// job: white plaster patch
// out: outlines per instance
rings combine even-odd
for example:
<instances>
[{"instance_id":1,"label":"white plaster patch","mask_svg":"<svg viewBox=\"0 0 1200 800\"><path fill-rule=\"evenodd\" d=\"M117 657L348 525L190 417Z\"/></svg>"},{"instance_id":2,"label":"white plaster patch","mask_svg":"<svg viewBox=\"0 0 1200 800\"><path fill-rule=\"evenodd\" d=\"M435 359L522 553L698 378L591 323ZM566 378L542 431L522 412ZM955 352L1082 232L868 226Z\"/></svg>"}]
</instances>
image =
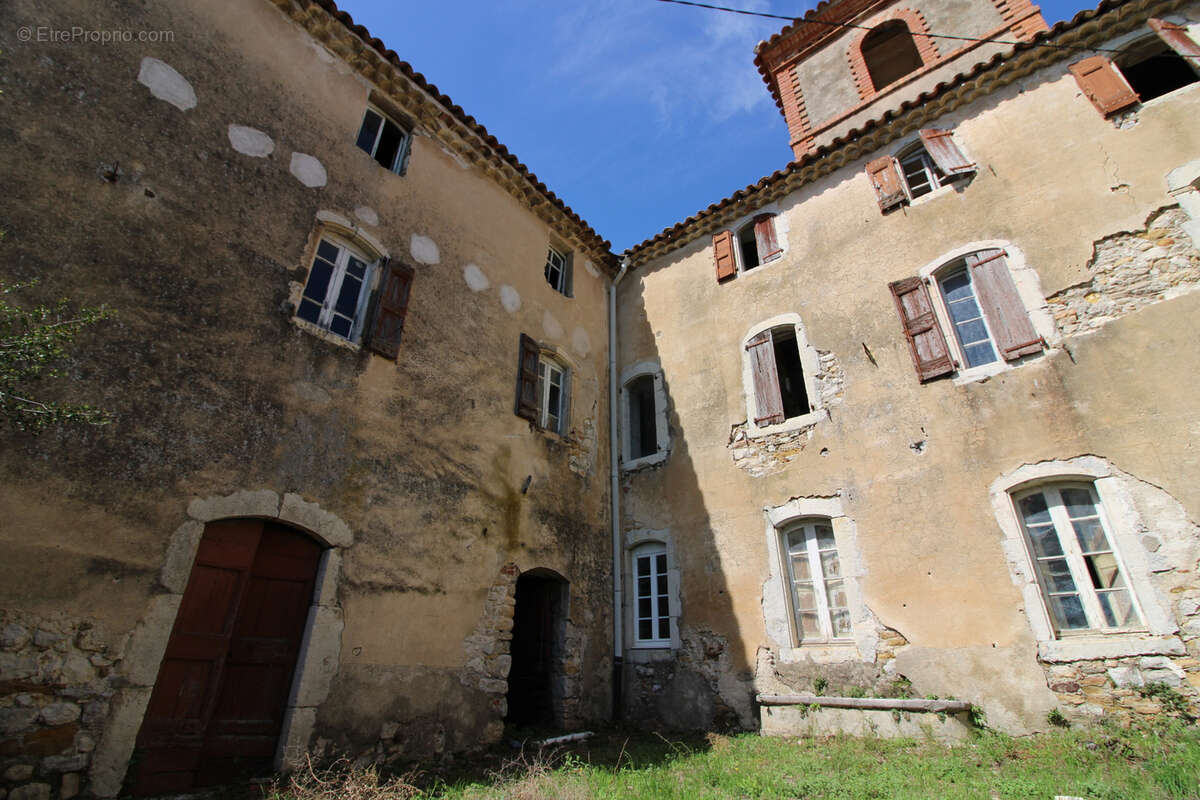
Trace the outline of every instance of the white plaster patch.
<instances>
[{"instance_id":1,"label":"white plaster patch","mask_svg":"<svg viewBox=\"0 0 1200 800\"><path fill-rule=\"evenodd\" d=\"M543 330L547 337L554 340L561 340L565 333L563 327L549 311L545 311L542 322Z\"/></svg>"},{"instance_id":2,"label":"white plaster patch","mask_svg":"<svg viewBox=\"0 0 1200 800\"><path fill-rule=\"evenodd\" d=\"M361 206L354 210L354 216L364 223L373 226L379 226L379 219L377 214L371 207Z\"/></svg>"},{"instance_id":3,"label":"white plaster patch","mask_svg":"<svg viewBox=\"0 0 1200 800\"><path fill-rule=\"evenodd\" d=\"M521 307L521 297L515 288L510 285L505 284L500 287L499 292L501 303L505 310L511 313L517 312Z\"/></svg>"},{"instance_id":4,"label":"white plaster patch","mask_svg":"<svg viewBox=\"0 0 1200 800\"><path fill-rule=\"evenodd\" d=\"M478 266L472 263L467 265L463 271L463 276L468 286L472 291L477 292L485 290L489 288L491 284L488 278Z\"/></svg>"},{"instance_id":5,"label":"white plaster patch","mask_svg":"<svg viewBox=\"0 0 1200 800\"><path fill-rule=\"evenodd\" d=\"M588 274L595 278L599 278L600 274L590 259L584 259L584 266Z\"/></svg>"},{"instance_id":6,"label":"white plaster patch","mask_svg":"<svg viewBox=\"0 0 1200 800\"><path fill-rule=\"evenodd\" d=\"M313 156L301 153L295 152L291 156L290 169L291 174L307 187L312 188L318 188L327 184L327 173L321 162Z\"/></svg>"},{"instance_id":7,"label":"white plaster patch","mask_svg":"<svg viewBox=\"0 0 1200 800\"><path fill-rule=\"evenodd\" d=\"M142 60L138 76L138 82L148 87L153 97L167 102L184 111L194 108L197 104L197 97L190 83L176 70L161 60L146 56Z\"/></svg>"},{"instance_id":8,"label":"white plaster patch","mask_svg":"<svg viewBox=\"0 0 1200 800\"><path fill-rule=\"evenodd\" d=\"M411 238L410 251L413 259L420 263L425 264L434 265L440 263L440 253L437 245L431 238L417 234L413 234Z\"/></svg>"},{"instance_id":9,"label":"white plaster patch","mask_svg":"<svg viewBox=\"0 0 1200 800\"><path fill-rule=\"evenodd\" d=\"M591 348L590 338L585 330L581 327L576 327L572 333L571 342L572 349L581 357L586 357L589 355Z\"/></svg>"},{"instance_id":10,"label":"white plaster patch","mask_svg":"<svg viewBox=\"0 0 1200 800\"><path fill-rule=\"evenodd\" d=\"M274 143L270 136L263 132L252 127L230 124L228 128L228 137L231 145L235 151L253 157L267 157L274 151Z\"/></svg>"}]
</instances>

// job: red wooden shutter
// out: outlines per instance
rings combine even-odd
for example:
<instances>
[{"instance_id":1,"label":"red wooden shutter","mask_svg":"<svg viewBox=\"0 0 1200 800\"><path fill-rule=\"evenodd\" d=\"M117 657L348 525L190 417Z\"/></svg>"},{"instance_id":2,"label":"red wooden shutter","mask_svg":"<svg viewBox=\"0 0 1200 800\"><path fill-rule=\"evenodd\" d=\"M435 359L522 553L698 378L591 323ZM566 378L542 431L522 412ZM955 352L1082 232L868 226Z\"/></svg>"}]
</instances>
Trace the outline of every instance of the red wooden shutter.
<instances>
[{"instance_id":1,"label":"red wooden shutter","mask_svg":"<svg viewBox=\"0 0 1200 800\"><path fill-rule=\"evenodd\" d=\"M536 424L538 423L539 399L537 395L538 369L540 348L536 341L521 333L516 392L515 414Z\"/></svg>"},{"instance_id":2,"label":"red wooden shutter","mask_svg":"<svg viewBox=\"0 0 1200 800\"><path fill-rule=\"evenodd\" d=\"M1083 92L1102 114L1106 116L1125 109L1139 102L1139 97L1116 67L1106 57L1098 55L1084 59L1069 66L1070 70Z\"/></svg>"},{"instance_id":3,"label":"red wooden shutter","mask_svg":"<svg viewBox=\"0 0 1200 800\"><path fill-rule=\"evenodd\" d=\"M713 235L713 249L718 283L736 275L736 264L733 251L734 245L734 239L732 231L722 231Z\"/></svg>"},{"instance_id":4,"label":"red wooden shutter","mask_svg":"<svg viewBox=\"0 0 1200 800\"><path fill-rule=\"evenodd\" d=\"M881 211L886 212L904 203L907 198L897 159L889 155L872 160L866 164L866 170L877 196Z\"/></svg>"},{"instance_id":5,"label":"red wooden shutter","mask_svg":"<svg viewBox=\"0 0 1200 800\"><path fill-rule=\"evenodd\" d=\"M756 335L745 345L751 359L751 370L754 384L757 413L760 415L753 420L756 425L768 425L783 422L785 419L772 339L769 331Z\"/></svg>"},{"instance_id":6,"label":"red wooden shutter","mask_svg":"<svg viewBox=\"0 0 1200 800\"><path fill-rule=\"evenodd\" d=\"M992 249L970 254L965 259L971 274L980 305L990 326L996 344L1005 360L1011 361L1028 354L1040 352L1042 348L1041 338L1034 329L1012 279L1002 250Z\"/></svg>"},{"instance_id":7,"label":"red wooden shutter","mask_svg":"<svg viewBox=\"0 0 1200 800\"><path fill-rule=\"evenodd\" d=\"M376 301L375 313L367 346L370 350L392 359L398 358L399 344L407 312L413 277L413 269L401 263L384 259L381 268L383 272L379 291Z\"/></svg>"},{"instance_id":8,"label":"red wooden shutter","mask_svg":"<svg viewBox=\"0 0 1200 800\"><path fill-rule=\"evenodd\" d=\"M780 254L781 250L776 237L773 214L762 214L754 219L754 229L757 248L760 264Z\"/></svg>"},{"instance_id":9,"label":"red wooden shutter","mask_svg":"<svg viewBox=\"0 0 1200 800\"><path fill-rule=\"evenodd\" d=\"M918 132L926 150L932 159L945 175L949 176L965 174L976 171L976 164L967 159L954 141L950 130L926 129Z\"/></svg>"},{"instance_id":10,"label":"red wooden shutter","mask_svg":"<svg viewBox=\"0 0 1200 800\"><path fill-rule=\"evenodd\" d=\"M1170 47L1181 56L1189 60L1194 67L1200 67L1200 45L1190 36L1186 27L1159 19L1152 18L1148 20L1149 27Z\"/></svg>"},{"instance_id":11,"label":"red wooden shutter","mask_svg":"<svg viewBox=\"0 0 1200 800\"><path fill-rule=\"evenodd\" d=\"M934 313L926 286L917 276L888 284L901 318L919 379L923 382L951 372L954 368L944 335Z\"/></svg>"}]
</instances>

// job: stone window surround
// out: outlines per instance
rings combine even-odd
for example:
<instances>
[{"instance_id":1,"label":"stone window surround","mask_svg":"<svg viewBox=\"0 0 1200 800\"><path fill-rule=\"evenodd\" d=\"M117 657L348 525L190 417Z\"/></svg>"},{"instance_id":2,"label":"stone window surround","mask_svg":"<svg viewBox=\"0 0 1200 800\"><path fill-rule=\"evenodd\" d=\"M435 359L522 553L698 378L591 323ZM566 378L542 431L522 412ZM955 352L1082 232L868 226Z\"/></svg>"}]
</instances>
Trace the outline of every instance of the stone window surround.
<instances>
[{"instance_id":1,"label":"stone window surround","mask_svg":"<svg viewBox=\"0 0 1200 800\"><path fill-rule=\"evenodd\" d=\"M622 470L630 471L662 463L670 456L670 436L667 401L664 378L660 363L657 359L639 361L624 369L621 374L619 407L620 411ZM632 448L628 396L626 388L633 379L650 374L653 378L653 395L657 445L657 452L635 459L629 457Z\"/></svg>"},{"instance_id":2,"label":"stone window surround","mask_svg":"<svg viewBox=\"0 0 1200 800\"><path fill-rule=\"evenodd\" d=\"M1026 464L998 478L989 489L993 511L1004 536L1002 544L1013 580L1022 593L1025 613L1038 644L1038 658L1044 661L1061 661L1157 654L1184 655L1184 646L1176 636L1178 628L1168 609L1169 605L1150 580L1151 568L1136 534L1147 527L1136 510L1130 491L1129 478L1113 469L1105 459L1090 454L1069 459ZM1145 632L1073 634L1060 638L1055 634L1011 493L1039 485L1072 480L1090 482L1100 501L1101 509L1130 584L1144 617Z\"/></svg>"},{"instance_id":3,"label":"stone window surround","mask_svg":"<svg viewBox=\"0 0 1200 800\"><path fill-rule=\"evenodd\" d=\"M776 203L771 203L735 220L728 228L734 235L734 249L738 280L746 279L765 272L767 268L783 262L789 250L788 239L789 224L785 215L780 212ZM755 218L766 214L771 215L774 228L776 241L780 248L778 255L748 270L744 269L738 236L743 229L754 224Z\"/></svg>"},{"instance_id":4,"label":"stone window surround","mask_svg":"<svg viewBox=\"0 0 1200 800\"><path fill-rule=\"evenodd\" d=\"M361 341L352 341L298 317L297 313L322 235L329 234L363 251L372 261L389 257L389 251L378 239L347 217L334 211L321 210L316 213L317 223L304 248L300 265L305 274L304 281L290 281L288 302L292 310L291 323L298 328L329 343L356 352L362 349ZM368 298L378 289L381 270L375 269L370 279Z\"/></svg>"},{"instance_id":5,"label":"stone window surround","mask_svg":"<svg viewBox=\"0 0 1200 800\"><path fill-rule=\"evenodd\" d=\"M1059 343L1060 337L1041 287L1040 276L1028 264L1022 250L1006 240L978 240L947 251L919 269L918 275L928 286L932 306L947 343L957 363L965 363L956 335L937 281L937 274L967 255L984 249L999 249L1004 251L1007 268L1035 331L1051 348ZM956 385L976 382L1007 371L1030 360L1040 358L1044 353L1025 356L1010 363L997 355L997 361L967 369L957 368L951 381Z\"/></svg>"},{"instance_id":6,"label":"stone window surround","mask_svg":"<svg viewBox=\"0 0 1200 800\"><path fill-rule=\"evenodd\" d=\"M623 540L622 569L626 577L625 608L623 612L625 619L625 645L631 661L654 660L657 654L666 654L682 647L679 622L681 613L680 569L673 537L670 529L637 529L625 532ZM659 644L638 643L635 636L636 612L634 605L636 597L633 558L635 548L648 543L659 543L665 547L667 560L668 598L671 636L669 648Z\"/></svg>"},{"instance_id":7,"label":"stone window surround","mask_svg":"<svg viewBox=\"0 0 1200 800\"><path fill-rule=\"evenodd\" d=\"M798 313L786 312L761 321L749 329L742 337L739 344L742 362L742 380L746 411L747 436L751 438L779 433L785 433L812 425L828 418L828 411L820 405L820 394L816 385L816 376L820 371L820 356L808 340L803 323ZM804 375L805 386L810 405L816 405L816 409L806 414L787 419L783 422L765 426L756 425L755 419L758 413L756 395L750 355L746 348L747 341L766 330L791 325L794 329Z\"/></svg>"},{"instance_id":8,"label":"stone window surround","mask_svg":"<svg viewBox=\"0 0 1200 800\"><path fill-rule=\"evenodd\" d=\"M858 549L856 523L845 514L840 493L829 497L797 497L780 506L764 508L765 525L764 532L769 576L762 586L762 604L767 640L778 654L780 664L810 660L819 663L854 661L874 662L878 641L876 626L863 597L861 582L867 573ZM808 644L798 644L791 604L787 573L781 541L782 532L793 522L812 518L828 519L833 529L851 616L852 635L849 640Z\"/></svg>"},{"instance_id":9,"label":"stone window surround","mask_svg":"<svg viewBox=\"0 0 1200 800\"><path fill-rule=\"evenodd\" d=\"M340 663L341 635L344 625L337 593L343 549L353 545L353 532L341 519L294 493L280 494L270 490L257 490L193 500L187 507L187 519L170 537L158 580L162 593L154 594L147 610L130 635L122 660L127 686L117 691L94 756L90 775L92 790L98 797L115 797L120 791L203 533L208 522L234 518L254 518L281 522L308 534L326 548L321 555L314 591L287 702L273 767L285 771L301 765L315 725L317 710L327 697Z\"/></svg>"},{"instance_id":10,"label":"stone window surround","mask_svg":"<svg viewBox=\"0 0 1200 800\"><path fill-rule=\"evenodd\" d=\"M1183 226L1195 246L1200 249L1200 159L1195 159L1172 170L1166 176L1168 193L1175 199L1191 220Z\"/></svg>"}]
</instances>

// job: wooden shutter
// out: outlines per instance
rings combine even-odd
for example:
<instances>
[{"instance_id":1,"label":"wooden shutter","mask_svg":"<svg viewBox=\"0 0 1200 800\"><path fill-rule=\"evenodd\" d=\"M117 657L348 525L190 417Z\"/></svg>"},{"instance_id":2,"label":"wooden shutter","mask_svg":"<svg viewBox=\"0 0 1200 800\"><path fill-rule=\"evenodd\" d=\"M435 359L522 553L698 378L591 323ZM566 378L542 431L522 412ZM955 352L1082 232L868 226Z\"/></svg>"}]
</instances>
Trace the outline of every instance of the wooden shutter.
<instances>
[{"instance_id":1,"label":"wooden shutter","mask_svg":"<svg viewBox=\"0 0 1200 800\"><path fill-rule=\"evenodd\" d=\"M1149 27L1170 47L1181 56L1188 60L1195 67L1200 68L1200 45L1190 36L1186 27L1152 17L1148 22Z\"/></svg>"},{"instance_id":2,"label":"wooden shutter","mask_svg":"<svg viewBox=\"0 0 1200 800\"><path fill-rule=\"evenodd\" d=\"M559 426L556 432L565 437L570 433L571 383L571 371L564 367L562 371L561 383L559 417Z\"/></svg>"},{"instance_id":3,"label":"wooden shutter","mask_svg":"<svg viewBox=\"0 0 1200 800\"><path fill-rule=\"evenodd\" d=\"M720 282L736 275L736 264L734 256L734 239L732 231L722 231L713 235L713 248L717 279Z\"/></svg>"},{"instance_id":4,"label":"wooden shutter","mask_svg":"<svg viewBox=\"0 0 1200 800\"><path fill-rule=\"evenodd\" d=\"M904 203L907 198L897 159L890 154L873 160L867 163L866 170L877 196L881 211L886 212Z\"/></svg>"},{"instance_id":5,"label":"wooden shutter","mask_svg":"<svg viewBox=\"0 0 1200 800\"><path fill-rule=\"evenodd\" d=\"M380 288L377 294L372 322L370 328L371 334L365 345L371 350L392 360L398 357L400 339L405 321L414 273L412 268L404 264L384 259L381 264Z\"/></svg>"},{"instance_id":6,"label":"wooden shutter","mask_svg":"<svg viewBox=\"0 0 1200 800\"><path fill-rule=\"evenodd\" d=\"M945 175L950 176L965 174L976 171L976 164L967 159L954 141L951 131L939 129L926 129L919 131L919 135L926 150L932 159Z\"/></svg>"},{"instance_id":7,"label":"wooden shutter","mask_svg":"<svg viewBox=\"0 0 1200 800\"><path fill-rule=\"evenodd\" d=\"M921 382L952 372L954 365L950 356L945 337L934 313L926 285L917 277L911 277L889 284L908 342L918 376Z\"/></svg>"},{"instance_id":8,"label":"wooden shutter","mask_svg":"<svg viewBox=\"0 0 1200 800\"><path fill-rule=\"evenodd\" d=\"M1106 116L1125 109L1139 102L1139 97L1116 67L1106 57L1097 55L1072 64L1069 68L1083 92L1099 111Z\"/></svg>"},{"instance_id":9,"label":"wooden shutter","mask_svg":"<svg viewBox=\"0 0 1200 800\"><path fill-rule=\"evenodd\" d=\"M997 346L1003 358L1011 361L1028 354L1040 352L1042 348L1041 338L1034 329L1012 279L1002 250L992 249L970 254L965 259L972 277L979 303L987 319Z\"/></svg>"},{"instance_id":10,"label":"wooden shutter","mask_svg":"<svg viewBox=\"0 0 1200 800\"><path fill-rule=\"evenodd\" d=\"M756 335L745 345L750 354L752 376L754 384L757 414L754 423L760 426L783 422L785 419L772 339L769 331Z\"/></svg>"},{"instance_id":11,"label":"wooden shutter","mask_svg":"<svg viewBox=\"0 0 1200 800\"><path fill-rule=\"evenodd\" d=\"M754 231L760 264L780 254L781 250L776 237L773 214L762 214L754 219Z\"/></svg>"},{"instance_id":12,"label":"wooden shutter","mask_svg":"<svg viewBox=\"0 0 1200 800\"><path fill-rule=\"evenodd\" d=\"M516 415L538 424L539 399L537 395L538 371L540 348L536 341L525 334L521 334L517 377L515 411Z\"/></svg>"},{"instance_id":13,"label":"wooden shutter","mask_svg":"<svg viewBox=\"0 0 1200 800\"><path fill-rule=\"evenodd\" d=\"M565 254L563 269L564 271L562 284L563 288L563 294L568 297L574 297L573 290L573 275L574 271L573 267L574 255L573 250Z\"/></svg>"}]
</instances>

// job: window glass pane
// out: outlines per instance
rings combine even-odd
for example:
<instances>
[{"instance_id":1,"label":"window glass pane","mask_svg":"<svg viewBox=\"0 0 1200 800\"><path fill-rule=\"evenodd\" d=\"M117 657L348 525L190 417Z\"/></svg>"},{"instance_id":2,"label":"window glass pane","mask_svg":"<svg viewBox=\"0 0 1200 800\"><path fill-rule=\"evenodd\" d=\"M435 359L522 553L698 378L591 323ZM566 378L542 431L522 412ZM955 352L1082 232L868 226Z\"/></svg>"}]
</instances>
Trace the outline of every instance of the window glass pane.
<instances>
[{"instance_id":1,"label":"window glass pane","mask_svg":"<svg viewBox=\"0 0 1200 800\"><path fill-rule=\"evenodd\" d=\"M985 342L969 345L964 347L965 355L969 367L973 367L989 363L996 361L996 357L990 342Z\"/></svg>"},{"instance_id":2,"label":"window glass pane","mask_svg":"<svg viewBox=\"0 0 1200 800\"><path fill-rule=\"evenodd\" d=\"M641 640L649 640L653 638L653 630L652 621L647 619L639 620L638 633L638 638Z\"/></svg>"},{"instance_id":3,"label":"window glass pane","mask_svg":"<svg viewBox=\"0 0 1200 800\"><path fill-rule=\"evenodd\" d=\"M1039 492L1023 497L1018 503L1023 517L1027 525L1050 523L1051 519L1044 495Z\"/></svg>"},{"instance_id":4,"label":"window glass pane","mask_svg":"<svg viewBox=\"0 0 1200 800\"><path fill-rule=\"evenodd\" d=\"M1049 559L1036 562L1041 576L1041 581L1048 592L1068 592L1073 593L1077 590L1067 562L1065 559Z\"/></svg>"},{"instance_id":5,"label":"window glass pane","mask_svg":"<svg viewBox=\"0 0 1200 800\"><path fill-rule=\"evenodd\" d=\"M987 340L988 336L986 327L980 318L964 321L958 326L959 334L964 345L969 345Z\"/></svg>"},{"instance_id":6,"label":"window glass pane","mask_svg":"<svg viewBox=\"0 0 1200 800\"><path fill-rule=\"evenodd\" d=\"M1094 516L1098 513L1092 499L1090 491L1078 488L1062 488L1060 491L1063 503L1069 515L1072 519L1089 516Z\"/></svg>"},{"instance_id":7,"label":"window glass pane","mask_svg":"<svg viewBox=\"0 0 1200 800\"><path fill-rule=\"evenodd\" d=\"M1110 552L1086 557L1084 559L1088 567L1089 575L1095 588L1100 589L1112 589L1124 587L1125 583L1121 574L1114 554Z\"/></svg>"},{"instance_id":8,"label":"window glass pane","mask_svg":"<svg viewBox=\"0 0 1200 800\"><path fill-rule=\"evenodd\" d=\"M349 256L347 264L347 273L357 278L362 279L365 275L367 263L353 256Z\"/></svg>"},{"instance_id":9,"label":"window glass pane","mask_svg":"<svg viewBox=\"0 0 1200 800\"><path fill-rule=\"evenodd\" d=\"M316 258L313 263L304 292L304 296L314 301L319 305L324 303L334 266L320 258Z\"/></svg>"},{"instance_id":10,"label":"window glass pane","mask_svg":"<svg viewBox=\"0 0 1200 800\"><path fill-rule=\"evenodd\" d=\"M848 604L843 581L837 581L827 582L826 591L828 605L831 611L848 608Z\"/></svg>"},{"instance_id":11,"label":"window glass pane","mask_svg":"<svg viewBox=\"0 0 1200 800\"><path fill-rule=\"evenodd\" d=\"M1140 624L1139 616L1133 606L1130 593L1126 590L1117 590L1108 592L1099 592L1098 597L1106 620L1106 624L1110 627L1126 627Z\"/></svg>"},{"instance_id":12,"label":"window glass pane","mask_svg":"<svg viewBox=\"0 0 1200 800\"><path fill-rule=\"evenodd\" d=\"M796 580L806 580L810 579L810 567L807 554L802 552L793 556L792 563L793 578Z\"/></svg>"},{"instance_id":13,"label":"window glass pane","mask_svg":"<svg viewBox=\"0 0 1200 800\"><path fill-rule=\"evenodd\" d=\"M813 611L817 608L816 597L811 584L804 584L795 586L795 592L797 611Z\"/></svg>"},{"instance_id":14,"label":"window glass pane","mask_svg":"<svg viewBox=\"0 0 1200 800\"><path fill-rule=\"evenodd\" d=\"M335 308L336 312L352 319L356 316L360 291L362 286L362 280L347 274L343 278Z\"/></svg>"},{"instance_id":15,"label":"window glass pane","mask_svg":"<svg viewBox=\"0 0 1200 800\"><path fill-rule=\"evenodd\" d=\"M639 597L649 597L651 590L651 577L639 577L638 580L637 592Z\"/></svg>"},{"instance_id":16,"label":"window glass pane","mask_svg":"<svg viewBox=\"0 0 1200 800\"><path fill-rule=\"evenodd\" d=\"M821 632L818 621L817 615L814 611L813 613L806 612L799 614L800 624L802 634L801 638L812 637L816 638L821 636Z\"/></svg>"},{"instance_id":17,"label":"window glass pane","mask_svg":"<svg viewBox=\"0 0 1200 800\"><path fill-rule=\"evenodd\" d=\"M356 143L359 148L370 154L372 153L382 119L380 115L369 109L365 113L363 122Z\"/></svg>"},{"instance_id":18,"label":"window glass pane","mask_svg":"<svg viewBox=\"0 0 1200 800\"><path fill-rule=\"evenodd\" d=\"M651 616L652 608L652 600L647 596L640 596L638 600L638 615L643 618Z\"/></svg>"},{"instance_id":19,"label":"window glass pane","mask_svg":"<svg viewBox=\"0 0 1200 800\"><path fill-rule=\"evenodd\" d=\"M339 250L336 246L325 240L321 240L318 246L317 256L324 259L332 264L336 262L338 256Z\"/></svg>"},{"instance_id":20,"label":"window glass pane","mask_svg":"<svg viewBox=\"0 0 1200 800\"><path fill-rule=\"evenodd\" d=\"M816 525L815 528L818 548L823 550L826 549L831 549L835 547L835 538L831 527L827 525Z\"/></svg>"},{"instance_id":21,"label":"window glass pane","mask_svg":"<svg viewBox=\"0 0 1200 800\"><path fill-rule=\"evenodd\" d=\"M297 314L300 318L312 323L317 324L321 310L321 306L308 299L302 299Z\"/></svg>"},{"instance_id":22,"label":"window glass pane","mask_svg":"<svg viewBox=\"0 0 1200 800\"><path fill-rule=\"evenodd\" d=\"M832 631L834 637L843 637L852 635L849 611L844 609L831 612Z\"/></svg>"},{"instance_id":23,"label":"window glass pane","mask_svg":"<svg viewBox=\"0 0 1200 800\"><path fill-rule=\"evenodd\" d=\"M657 615L660 617L665 617L669 616L669 602L667 596L659 596L657 604Z\"/></svg>"},{"instance_id":24,"label":"window glass pane","mask_svg":"<svg viewBox=\"0 0 1200 800\"><path fill-rule=\"evenodd\" d=\"M636 563L636 572L638 576L648 576L650 573L650 562L651 560L649 556L642 556L637 558Z\"/></svg>"},{"instance_id":25,"label":"window glass pane","mask_svg":"<svg viewBox=\"0 0 1200 800\"><path fill-rule=\"evenodd\" d=\"M789 553L795 554L807 551L805 534L802 529L798 529L788 534L788 543Z\"/></svg>"},{"instance_id":26,"label":"window glass pane","mask_svg":"<svg viewBox=\"0 0 1200 800\"><path fill-rule=\"evenodd\" d=\"M974 295L971 289L965 270L961 270L941 280L941 286L947 303L951 303L965 299L969 300L970 306L974 308Z\"/></svg>"},{"instance_id":27,"label":"window glass pane","mask_svg":"<svg viewBox=\"0 0 1200 800\"><path fill-rule=\"evenodd\" d=\"M1059 629L1084 629L1089 627L1079 597L1074 595L1049 596L1049 606L1055 621L1055 626Z\"/></svg>"},{"instance_id":28,"label":"window glass pane","mask_svg":"<svg viewBox=\"0 0 1200 800\"><path fill-rule=\"evenodd\" d=\"M667 568L666 563L666 557L665 553L656 554L655 561L655 569L657 573L665 574Z\"/></svg>"},{"instance_id":29,"label":"window glass pane","mask_svg":"<svg viewBox=\"0 0 1200 800\"><path fill-rule=\"evenodd\" d=\"M330 330L335 333L345 338L349 339L352 327L351 321L347 318L335 315L331 320L330 325Z\"/></svg>"},{"instance_id":30,"label":"window glass pane","mask_svg":"<svg viewBox=\"0 0 1200 800\"><path fill-rule=\"evenodd\" d=\"M389 120L384 120L383 131L378 143L374 157L379 164L390 170L394 170L397 165L397 159L404 141L405 135L403 130Z\"/></svg>"},{"instance_id":31,"label":"window glass pane","mask_svg":"<svg viewBox=\"0 0 1200 800\"><path fill-rule=\"evenodd\" d=\"M836 551L829 551L820 553L821 565L824 576L827 579L840 576L840 562Z\"/></svg>"},{"instance_id":32,"label":"window glass pane","mask_svg":"<svg viewBox=\"0 0 1200 800\"><path fill-rule=\"evenodd\" d=\"M669 618L665 617L659 620L659 629L658 638L664 640L670 639Z\"/></svg>"},{"instance_id":33,"label":"window glass pane","mask_svg":"<svg viewBox=\"0 0 1200 800\"><path fill-rule=\"evenodd\" d=\"M1041 558L1056 556L1061 556L1063 553L1057 533L1052 525L1041 525L1026 528L1036 557Z\"/></svg>"},{"instance_id":34,"label":"window glass pane","mask_svg":"<svg viewBox=\"0 0 1200 800\"><path fill-rule=\"evenodd\" d=\"M1083 552L1109 551L1111 548L1107 540L1103 526L1098 518L1075 520L1072 523L1080 547Z\"/></svg>"},{"instance_id":35,"label":"window glass pane","mask_svg":"<svg viewBox=\"0 0 1200 800\"><path fill-rule=\"evenodd\" d=\"M667 592L667 577L665 573L660 573L657 578L657 592L660 594L665 596Z\"/></svg>"}]
</instances>

